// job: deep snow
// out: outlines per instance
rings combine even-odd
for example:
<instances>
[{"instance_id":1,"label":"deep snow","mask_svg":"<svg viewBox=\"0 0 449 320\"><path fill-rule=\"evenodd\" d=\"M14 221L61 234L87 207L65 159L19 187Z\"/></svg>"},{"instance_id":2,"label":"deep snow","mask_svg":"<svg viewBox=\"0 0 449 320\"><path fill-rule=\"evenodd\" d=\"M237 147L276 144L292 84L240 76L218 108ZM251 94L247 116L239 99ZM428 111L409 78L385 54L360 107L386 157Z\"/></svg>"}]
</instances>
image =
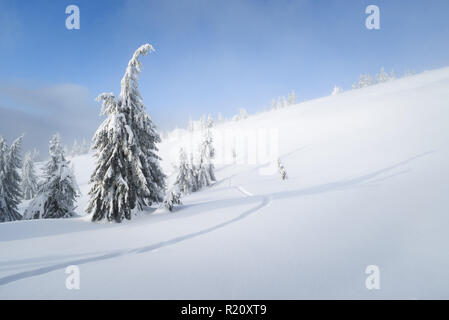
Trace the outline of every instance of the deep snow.
<instances>
[{"instance_id":1,"label":"deep snow","mask_svg":"<svg viewBox=\"0 0 449 320\"><path fill-rule=\"evenodd\" d=\"M258 165L225 164L217 166L217 183L212 187L183 198L184 205L171 214L164 209L149 211L124 224L91 223L88 216L63 220L22 221L0 224L0 298L155 298L221 299L372 298L449 298L449 162L449 125L449 67L387 83L306 102L280 110L254 115L245 120L219 125L222 130L278 128L280 141L279 153L290 179L282 182L278 174L261 176ZM73 158L76 174L83 196L79 199L77 212L82 215L87 203L88 180L95 164L90 155ZM81 272L81 290L67 290L65 267L78 264ZM365 267L376 264L380 270L380 290L366 290ZM175 143L169 139L160 145L163 167L173 177L172 156Z\"/></svg>"}]
</instances>

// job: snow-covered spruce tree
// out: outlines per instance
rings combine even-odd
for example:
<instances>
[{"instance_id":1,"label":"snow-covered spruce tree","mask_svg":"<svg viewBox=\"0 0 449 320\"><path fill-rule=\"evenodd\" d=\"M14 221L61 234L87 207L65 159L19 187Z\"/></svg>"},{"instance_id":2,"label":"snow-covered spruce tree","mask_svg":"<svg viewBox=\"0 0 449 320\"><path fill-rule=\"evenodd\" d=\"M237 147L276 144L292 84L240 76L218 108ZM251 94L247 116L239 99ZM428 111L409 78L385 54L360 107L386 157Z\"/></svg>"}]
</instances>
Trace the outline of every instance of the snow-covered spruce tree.
<instances>
[{"instance_id":1,"label":"snow-covered spruce tree","mask_svg":"<svg viewBox=\"0 0 449 320\"><path fill-rule=\"evenodd\" d=\"M282 97L278 97L277 104L277 108L280 109L284 107L283 101Z\"/></svg>"},{"instance_id":2,"label":"snow-covered spruce tree","mask_svg":"<svg viewBox=\"0 0 449 320\"><path fill-rule=\"evenodd\" d=\"M284 165L282 164L280 159L278 159L278 169L282 180L286 180L287 178L287 174L285 170Z\"/></svg>"},{"instance_id":3,"label":"snow-covered spruce tree","mask_svg":"<svg viewBox=\"0 0 449 320\"><path fill-rule=\"evenodd\" d=\"M24 200L29 200L35 197L38 187L38 180L35 172L34 163L31 152L28 152L24 158L22 170L22 180L21 187Z\"/></svg>"},{"instance_id":4,"label":"snow-covered spruce tree","mask_svg":"<svg viewBox=\"0 0 449 320\"><path fill-rule=\"evenodd\" d=\"M273 110L274 110L278 108L277 104L276 99L272 99L272 101L270 109Z\"/></svg>"},{"instance_id":5,"label":"snow-covered spruce tree","mask_svg":"<svg viewBox=\"0 0 449 320\"><path fill-rule=\"evenodd\" d=\"M181 196L181 192L175 187L167 192L163 202L164 207L168 209L171 213L173 210L175 205L182 205Z\"/></svg>"},{"instance_id":6,"label":"snow-covered spruce tree","mask_svg":"<svg viewBox=\"0 0 449 320\"><path fill-rule=\"evenodd\" d=\"M2 136L0 136L0 222L4 222L18 219L11 219L10 211L8 203L9 202L6 193L6 160L7 146L6 142Z\"/></svg>"},{"instance_id":7,"label":"snow-covered spruce tree","mask_svg":"<svg viewBox=\"0 0 449 320\"><path fill-rule=\"evenodd\" d=\"M232 119L234 121L238 121L248 118L248 113L245 108L240 108L239 110L239 114L235 115Z\"/></svg>"},{"instance_id":8,"label":"snow-covered spruce tree","mask_svg":"<svg viewBox=\"0 0 449 320\"><path fill-rule=\"evenodd\" d=\"M331 94L333 96L337 95L343 92L344 91L341 87L335 86L334 87L334 88Z\"/></svg>"},{"instance_id":9,"label":"snow-covered spruce tree","mask_svg":"<svg viewBox=\"0 0 449 320\"><path fill-rule=\"evenodd\" d=\"M403 76L406 77L412 76L416 74L416 71L412 70L406 70L406 71Z\"/></svg>"},{"instance_id":10,"label":"snow-covered spruce tree","mask_svg":"<svg viewBox=\"0 0 449 320\"><path fill-rule=\"evenodd\" d=\"M24 213L24 219L38 219L61 218L68 218L74 216L75 202L80 193L73 171L70 165L70 161L66 160L62 146L60 137L57 133L50 141L49 149L50 157L45 166L44 180L38 189L37 194Z\"/></svg>"},{"instance_id":11,"label":"snow-covered spruce tree","mask_svg":"<svg viewBox=\"0 0 449 320\"><path fill-rule=\"evenodd\" d=\"M71 153L72 157L76 156L81 154L80 149L81 151L80 146L77 140L75 138L74 144L73 144Z\"/></svg>"},{"instance_id":12,"label":"snow-covered spruce tree","mask_svg":"<svg viewBox=\"0 0 449 320\"><path fill-rule=\"evenodd\" d=\"M370 86L374 84L376 84L375 83L371 75L367 74L364 74L360 75L359 81L356 86L356 88L362 88Z\"/></svg>"},{"instance_id":13,"label":"snow-covered spruce tree","mask_svg":"<svg viewBox=\"0 0 449 320\"><path fill-rule=\"evenodd\" d=\"M389 80L395 80L396 79L396 75L394 70L393 69L390 73L389 78Z\"/></svg>"},{"instance_id":14,"label":"snow-covered spruce tree","mask_svg":"<svg viewBox=\"0 0 449 320\"><path fill-rule=\"evenodd\" d=\"M14 221L22 218L18 211L18 207L22 196L20 186L21 179L18 171L21 167L20 151L23 139L23 135L13 142L9 149L3 137L0 137L0 222Z\"/></svg>"},{"instance_id":15,"label":"snow-covered spruce tree","mask_svg":"<svg viewBox=\"0 0 449 320\"><path fill-rule=\"evenodd\" d=\"M180 150L179 160L178 175L175 184L181 193L185 194L189 194L192 192L196 191L196 184L195 180L194 169L188 164L187 159L187 155L182 147Z\"/></svg>"},{"instance_id":16,"label":"snow-covered spruce tree","mask_svg":"<svg viewBox=\"0 0 449 320\"><path fill-rule=\"evenodd\" d=\"M93 214L92 221L104 220L120 222L124 219L131 219L133 209L140 210L145 206L149 206L155 203L160 203L164 200L165 188L165 176L160 167L156 144L161 141L159 134L155 130L152 121L146 112L138 87L138 76L141 70L140 56L155 50L149 43L137 49L129 63L121 83L121 92L118 99L111 93L103 93L96 99L102 102L102 113L108 116L98 129L93 139L93 148L96 152L97 162L95 170L90 179L91 189L89 193L90 199L87 211Z\"/></svg>"},{"instance_id":17,"label":"snow-covered spruce tree","mask_svg":"<svg viewBox=\"0 0 449 320\"><path fill-rule=\"evenodd\" d=\"M389 76L385 71L384 67L382 67L379 73L379 74L376 75L376 82L379 83L383 83L389 81Z\"/></svg>"},{"instance_id":18,"label":"snow-covered spruce tree","mask_svg":"<svg viewBox=\"0 0 449 320\"><path fill-rule=\"evenodd\" d=\"M205 160L203 156L204 149L204 145L200 145L200 160L198 165L196 168L196 174L197 190L199 190L210 185L212 183L211 179L209 175L209 171L205 162Z\"/></svg>"},{"instance_id":19,"label":"snow-covered spruce tree","mask_svg":"<svg viewBox=\"0 0 449 320\"><path fill-rule=\"evenodd\" d=\"M90 147L85 138L83 138L82 141L80 148L80 154L88 154L90 150Z\"/></svg>"},{"instance_id":20,"label":"snow-covered spruce tree","mask_svg":"<svg viewBox=\"0 0 449 320\"><path fill-rule=\"evenodd\" d=\"M195 174L197 186L198 190L204 187L211 186L212 182L216 181L214 170L214 166L211 160L214 155L214 150L212 144L212 140L207 138L207 132L204 140L199 147L199 162L195 169Z\"/></svg>"},{"instance_id":21,"label":"snow-covered spruce tree","mask_svg":"<svg viewBox=\"0 0 449 320\"><path fill-rule=\"evenodd\" d=\"M212 129L214 125L214 121L210 115L207 120L204 124L204 128L205 132L204 134L203 149L205 164L211 181L216 181L215 173L215 169L214 165L212 161L214 159L215 155L215 149L213 145L213 138L211 129Z\"/></svg>"},{"instance_id":22,"label":"snow-covered spruce tree","mask_svg":"<svg viewBox=\"0 0 449 320\"><path fill-rule=\"evenodd\" d=\"M288 96L288 105L295 105L296 103L296 94L294 90L292 90L292 91Z\"/></svg>"},{"instance_id":23,"label":"snow-covered spruce tree","mask_svg":"<svg viewBox=\"0 0 449 320\"><path fill-rule=\"evenodd\" d=\"M190 116L189 118L187 130L192 133L195 131L195 127L194 122Z\"/></svg>"},{"instance_id":24,"label":"snow-covered spruce tree","mask_svg":"<svg viewBox=\"0 0 449 320\"><path fill-rule=\"evenodd\" d=\"M224 120L223 116L221 112L219 112L217 116L217 123L219 123L219 124L224 122Z\"/></svg>"},{"instance_id":25,"label":"snow-covered spruce tree","mask_svg":"<svg viewBox=\"0 0 449 320\"><path fill-rule=\"evenodd\" d=\"M198 167L195 163L193 153L190 153L189 166L189 170L192 177L192 192L195 192L202 188L201 187L198 183L198 179L199 173Z\"/></svg>"},{"instance_id":26,"label":"snow-covered spruce tree","mask_svg":"<svg viewBox=\"0 0 449 320\"><path fill-rule=\"evenodd\" d=\"M286 98L285 97L285 96L282 97L283 101L283 105L284 107L288 106L288 102Z\"/></svg>"}]
</instances>

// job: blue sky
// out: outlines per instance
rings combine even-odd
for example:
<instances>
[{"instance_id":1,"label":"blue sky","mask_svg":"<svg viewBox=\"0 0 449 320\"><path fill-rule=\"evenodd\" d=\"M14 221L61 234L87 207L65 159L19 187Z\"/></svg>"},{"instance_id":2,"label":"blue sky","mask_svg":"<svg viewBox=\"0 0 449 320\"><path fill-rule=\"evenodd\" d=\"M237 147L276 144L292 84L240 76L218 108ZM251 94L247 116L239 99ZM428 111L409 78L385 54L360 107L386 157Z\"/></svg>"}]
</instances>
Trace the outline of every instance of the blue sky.
<instances>
[{"instance_id":1,"label":"blue sky","mask_svg":"<svg viewBox=\"0 0 449 320\"><path fill-rule=\"evenodd\" d=\"M101 118L97 117L100 107L93 100L98 94L105 91L119 93L121 79L128 61L136 48L147 42L155 46L156 52L142 59L144 69L140 79L141 92L150 115L160 129L170 129L176 125L185 126L190 114L195 119L205 114L221 112L230 118L242 106L250 112L260 111L269 106L272 98L283 95L294 89L300 101L328 95L336 84L348 90L362 72L376 73L382 66L399 74L409 69L420 71L449 65L449 0L322 0L270 0L236 0L218 1L214 0L154 1L124 0L46 0L24 1L0 0L0 133L11 139L22 131L27 131L29 144L46 145L50 132L60 131L67 144L71 144L76 136L90 138ZM79 5L81 13L81 29L69 31L65 27L65 7L71 4ZM365 8L372 3L381 9L381 30L365 29Z\"/></svg>"}]
</instances>

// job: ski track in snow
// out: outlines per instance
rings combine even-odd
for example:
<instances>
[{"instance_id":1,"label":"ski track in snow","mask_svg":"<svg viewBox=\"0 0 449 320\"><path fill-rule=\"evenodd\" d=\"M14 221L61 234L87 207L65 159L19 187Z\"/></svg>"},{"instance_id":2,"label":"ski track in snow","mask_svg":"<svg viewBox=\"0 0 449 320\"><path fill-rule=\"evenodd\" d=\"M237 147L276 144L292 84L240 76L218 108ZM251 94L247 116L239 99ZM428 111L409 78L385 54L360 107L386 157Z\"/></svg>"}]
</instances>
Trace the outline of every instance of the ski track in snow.
<instances>
[{"instance_id":1,"label":"ski track in snow","mask_svg":"<svg viewBox=\"0 0 449 320\"><path fill-rule=\"evenodd\" d=\"M238 186L237 188L239 192L240 192L244 195L248 197L250 197L254 196L253 194L249 192L241 186Z\"/></svg>"},{"instance_id":2,"label":"ski track in snow","mask_svg":"<svg viewBox=\"0 0 449 320\"><path fill-rule=\"evenodd\" d=\"M236 189L247 198L260 198L260 203L254 207L245 211L236 217L208 228L168 240L135 249L127 250L122 250L93 257L79 259L57 264L36 269L22 272L0 278L0 286L24 279L49 273L60 269L64 269L70 265L81 265L89 263L107 260L131 254L136 254L152 252L164 247L177 244L220 229L246 218L261 209L269 205L272 200L270 196L256 196L246 190L241 186L236 187Z\"/></svg>"}]
</instances>

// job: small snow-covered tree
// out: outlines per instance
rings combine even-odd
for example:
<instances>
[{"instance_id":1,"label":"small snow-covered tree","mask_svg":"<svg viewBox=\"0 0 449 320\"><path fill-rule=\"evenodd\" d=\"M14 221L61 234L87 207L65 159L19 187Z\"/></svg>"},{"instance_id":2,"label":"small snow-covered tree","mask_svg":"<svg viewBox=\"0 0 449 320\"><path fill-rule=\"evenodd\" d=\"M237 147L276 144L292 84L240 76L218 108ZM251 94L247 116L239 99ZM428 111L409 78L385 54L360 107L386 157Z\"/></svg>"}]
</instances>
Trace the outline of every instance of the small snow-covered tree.
<instances>
[{"instance_id":1,"label":"small snow-covered tree","mask_svg":"<svg viewBox=\"0 0 449 320\"><path fill-rule=\"evenodd\" d=\"M404 72L404 77L407 77L412 76L416 74L416 72L412 70L406 70L405 74Z\"/></svg>"},{"instance_id":2,"label":"small snow-covered tree","mask_svg":"<svg viewBox=\"0 0 449 320\"><path fill-rule=\"evenodd\" d=\"M284 102L284 101L283 97L278 97L277 104L277 109L280 109L285 107Z\"/></svg>"},{"instance_id":3,"label":"small snow-covered tree","mask_svg":"<svg viewBox=\"0 0 449 320\"><path fill-rule=\"evenodd\" d=\"M75 202L80 193L73 171L70 165L70 161L66 160L61 143L60 137L57 133L50 141L49 152L51 156L45 166L44 180L38 189L37 194L25 211L24 215L24 219L38 219L61 218L68 218L74 216Z\"/></svg>"},{"instance_id":4,"label":"small snow-covered tree","mask_svg":"<svg viewBox=\"0 0 449 320\"><path fill-rule=\"evenodd\" d=\"M194 168L191 167L187 161L187 156L183 148L181 148L179 156L178 175L175 184L182 194L188 194L195 191L195 186L196 184L195 179Z\"/></svg>"},{"instance_id":5,"label":"small snow-covered tree","mask_svg":"<svg viewBox=\"0 0 449 320\"><path fill-rule=\"evenodd\" d=\"M106 220L120 222L124 219L131 219L132 210L136 209L140 211L146 206L150 206L154 203L160 203L164 200L165 188L165 177L159 165L160 158L157 154L158 150L156 144L162 140L156 131L152 121L146 112L138 87L138 76L141 70L140 55L146 55L154 50L150 44L146 44L137 49L129 63L121 83L121 92L118 99L111 93L103 93L96 99L103 102L102 111L107 117L95 134L93 148L96 152L97 162L95 170L90 179L91 189L89 193L91 197L87 211L93 214L92 221Z\"/></svg>"},{"instance_id":6,"label":"small snow-covered tree","mask_svg":"<svg viewBox=\"0 0 449 320\"><path fill-rule=\"evenodd\" d=\"M239 113L233 117L233 121L238 121L248 118L248 114L246 110L247 109L241 108L239 109Z\"/></svg>"},{"instance_id":7,"label":"small snow-covered tree","mask_svg":"<svg viewBox=\"0 0 449 320\"><path fill-rule=\"evenodd\" d=\"M8 147L6 141L0 136L0 222L14 221L22 218L18 210L18 206L22 197L20 185L21 183L21 178L18 171L22 165L20 155L20 151L23 139L23 135L13 142L9 148Z\"/></svg>"},{"instance_id":8,"label":"small snow-covered tree","mask_svg":"<svg viewBox=\"0 0 449 320\"><path fill-rule=\"evenodd\" d=\"M212 117L209 117L206 124L206 129L204 142L205 146L206 154L206 162L208 167L209 175L212 181L216 181L215 172L215 167L213 163L213 160L215 157L216 152L213 144L213 140L212 129L214 125L214 123Z\"/></svg>"},{"instance_id":9,"label":"small snow-covered tree","mask_svg":"<svg viewBox=\"0 0 449 320\"><path fill-rule=\"evenodd\" d=\"M287 107L288 106L288 102L286 98L284 97L286 96L282 96L282 103L283 107Z\"/></svg>"},{"instance_id":10,"label":"small snow-covered tree","mask_svg":"<svg viewBox=\"0 0 449 320\"><path fill-rule=\"evenodd\" d=\"M73 144L71 153L72 157L79 155L80 155L80 146L77 140L75 138L74 144Z\"/></svg>"},{"instance_id":11,"label":"small snow-covered tree","mask_svg":"<svg viewBox=\"0 0 449 320\"><path fill-rule=\"evenodd\" d=\"M278 108L277 105L276 99L272 99L271 105L270 109L273 110L277 109Z\"/></svg>"},{"instance_id":12,"label":"small snow-covered tree","mask_svg":"<svg viewBox=\"0 0 449 320\"><path fill-rule=\"evenodd\" d=\"M197 160L198 158L197 164L193 166L194 170L194 174L196 179L196 184L197 190L210 185L215 181L214 167L212 161L211 161L214 156L215 152L212 142L212 137L209 129L212 125L212 123L203 120L201 123L201 127L203 128L203 140L198 147Z\"/></svg>"},{"instance_id":13,"label":"small snow-covered tree","mask_svg":"<svg viewBox=\"0 0 449 320\"><path fill-rule=\"evenodd\" d=\"M394 70L393 69L390 73L389 78L389 80L395 80L396 79L396 75Z\"/></svg>"},{"instance_id":14,"label":"small snow-covered tree","mask_svg":"<svg viewBox=\"0 0 449 320\"><path fill-rule=\"evenodd\" d=\"M221 112L219 112L217 116L217 123L219 123L219 124L224 122L224 120L223 116Z\"/></svg>"},{"instance_id":15,"label":"small snow-covered tree","mask_svg":"<svg viewBox=\"0 0 449 320\"><path fill-rule=\"evenodd\" d=\"M379 73L379 74L376 75L376 82L378 83L382 83L386 82L390 80L389 76L385 71L384 67L382 67Z\"/></svg>"},{"instance_id":16,"label":"small snow-covered tree","mask_svg":"<svg viewBox=\"0 0 449 320\"><path fill-rule=\"evenodd\" d=\"M189 165L189 169L193 179L192 180L192 192L194 192L198 191L201 187L198 182L198 175L199 177L198 170L199 172L198 167L195 162L194 159L193 153L190 154Z\"/></svg>"},{"instance_id":17,"label":"small snow-covered tree","mask_svg":"<svg viewBox=\"0 0 449 320\"><path fill-rule=\"evenodd\" d=\"M287 178L287 174L285 170L284 165L282 164L280 159L278 159L278 169L282 180L286 180Z\"/></svg>"},{"instance_id":18,"label":"small snow-covered tree","mask_svg":"<svg viewBox=\"0 0 449 320\"><path fill-rule=\"evenodd\" d=\"M296 103L296 94L294 90L292 90L292 91L288 96L288 105L295 105Z\"/></svg>"},{"instance_id":19,"label":"small snow-covered tree","mask_svg":"<svg viewBox=\"0 0 449 320\"><path fill-rule=\"evenodd\" d=\"M22 182L21 187L24 200L29 200L35 197L38 187L38 180L35 172L34 163L31 152L28 152L24 158L22 170Z\"/></svg>"},{"instance_id":20,"label":"small snow-covered tree","mask_svg":"<svg viewBox=\"0 0 449 320\"><path fill-rule=\"evenodd\" d=\"M87 154L89 153L90 147L85 138L83 138L80 148L80 154Z\"/></svg>"},{"instance_id":21,"label":"small snow-covered tree","mask_svg":"<svg viewBox=\"0 0 449 320\"><path fill-rule=\"evenodd\" d=\"M374 84L374 81L371 75L367 74L361 74L358 82L355 86L355 88L362 88L370 86ZM354 86L353 87L354 89Z\"/></svg>"},{"instance_id":22,"label":"small snow-covered tree","mask_svg":"<svg viewBox=\"0 0 449 320\"><path fill-rule=\"evenodd\" d=\"M341 87L335 86L334 87L334 88L331 94L333 96L337 95L343 92L343 89Z\"/></svg>"},{"instance_id":23,"label":"small snow-covered tree","mask_svg":"<svg viewBox=\"0 0 449 320\"><path fill-rule=\"evenodd\" d=\"M211 161L210 155L209 154L210 150L207 141L205 141L200 145L199 156L199 164L195 168L195 173L197 185L197 189L200 189L204 187L210 186L216 180L214 170L214 166Z\"/></svg>"},{"instance_id":24,"label":"small snow-covered tree","mask_svg":"<svg viewBox=\"0 0 449 320\"><path fill-rule=\"evenodd\" d=\"M164 199L163 203L165 208L167 208L171 213L174 209L175 205L182 205L181 196L181 194L179 190L178 191L176 187L167 192Z\"/></svg>"},{"instance_id":25,"label":"small snow-covered tree","mask_svg":"<svg viewBox=\"0 0 449 320\"><path fill-rule=\"evenodd\" d=\"M202 156L198 165L196 168L196 178L197 186L198 190L204 187L210 186L212 182L209 175L209 171L205 162L205 160ZM200 151L201 155L203 151L203 149L202 148Z\"/></svg>"},{"instance_id":26,"label":"small snow-covered tree","mask_svg":"<svg viewBox=\"0 0 449 320\"><path fill-rule=\"evenodd\" d=\"M187 130L192 133L195 131L195 122L189 115L188 127L187 125Z\"/></svg>"}]
</instances>

